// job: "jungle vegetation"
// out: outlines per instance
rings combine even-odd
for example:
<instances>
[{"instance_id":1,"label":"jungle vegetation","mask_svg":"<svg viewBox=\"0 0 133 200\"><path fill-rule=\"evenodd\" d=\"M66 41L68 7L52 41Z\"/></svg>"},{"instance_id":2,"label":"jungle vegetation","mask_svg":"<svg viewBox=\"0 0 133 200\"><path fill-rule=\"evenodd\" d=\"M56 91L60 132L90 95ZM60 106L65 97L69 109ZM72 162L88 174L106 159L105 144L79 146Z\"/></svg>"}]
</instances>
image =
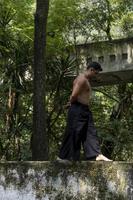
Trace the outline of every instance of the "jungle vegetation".
<instances>
[{"instance_id":1,"label":"jungle vegetation","mask_svg":"<svg viewBox=\"0 0 133 200\"><path fill-rule=\"evenodd\" d=\"M46 61L44 76L44 105L41 101L41 108L45 112L39 117L43 116L45 130L39 129L46 142L42 143L41 139L37 142L35 135L37 128L33 122L33 101L35 92L38 94L41 88L37 87L35 91L33 81L34 61L35 56L34 47L34 18L36 10L36 2L33 0L25 0L21 1L15 0L0 0L0 106L0 160L24 160L41 159L39 154L35 155L37 145L40 149L44 149L44 159L54 160L57 157L65 128L67 111L64 107L68 100L71 92L72 82L73 78L67 75L72 75L76 68L77 75L80 62L77 50L77 44L85 44L92 41L97 42L103 40L109 40L132 37L133 33L133 0L70 0L51 0L49 3L49 8L47 21L45 63ZM94 88L94 96L91 105L101 144L102 152L114 160L122 160L131 161L133 157L133 83L118 83L118 84ZM34 73L38 73L38 70ZM71 56L73 53L74 57Z\"/></svg>"}]
</instances>

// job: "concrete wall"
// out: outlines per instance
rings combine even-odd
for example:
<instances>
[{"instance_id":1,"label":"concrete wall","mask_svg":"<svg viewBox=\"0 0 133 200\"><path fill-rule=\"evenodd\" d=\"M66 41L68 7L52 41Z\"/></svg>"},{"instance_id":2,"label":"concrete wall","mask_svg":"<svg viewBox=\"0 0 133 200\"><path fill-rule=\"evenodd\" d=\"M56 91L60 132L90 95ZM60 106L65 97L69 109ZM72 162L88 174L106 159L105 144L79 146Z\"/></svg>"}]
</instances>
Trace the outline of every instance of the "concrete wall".
<instances>
[{"instance_id":1,"label":"concrete wall","mask_svg":"<svg viewBox=\"0 0 133 200\"><path fill-rule=\"evenodd\" d=\"M133 200L133 163L119 162L76 162L78 163L72 162L17 162L0 162L0 200L33 200L37 199L46 200Z\"/></svg>"}]
</instances>

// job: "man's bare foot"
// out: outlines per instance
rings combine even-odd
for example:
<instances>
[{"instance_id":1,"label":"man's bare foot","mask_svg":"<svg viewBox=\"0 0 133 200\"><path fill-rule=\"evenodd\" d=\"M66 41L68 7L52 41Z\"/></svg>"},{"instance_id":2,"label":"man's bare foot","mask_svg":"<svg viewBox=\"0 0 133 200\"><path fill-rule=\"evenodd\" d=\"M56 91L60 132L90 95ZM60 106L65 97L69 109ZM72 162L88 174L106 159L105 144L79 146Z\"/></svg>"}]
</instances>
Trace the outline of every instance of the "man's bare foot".
<instances>
[{"instance_id":1,"label":"man's bare foot","mask_svg":"<svg viewBox=\"0 0 133 200\"><path fill-rule=\"evenodd\" d=\"M57 158L56 160L60 162L67 162L71 160L63 159L62 159L58 157Z\"/></svg>"},{"instance_id":2,"label":"man's bare foot","mask_svg":"<svg viewBox=\"0 0 133 200\"><path fill-rule=\"evenodd\" d=\"M108 158L101 154L100 154L96 157L96 161L114 161L109 159Z\"/></svg>"}]
</instances>

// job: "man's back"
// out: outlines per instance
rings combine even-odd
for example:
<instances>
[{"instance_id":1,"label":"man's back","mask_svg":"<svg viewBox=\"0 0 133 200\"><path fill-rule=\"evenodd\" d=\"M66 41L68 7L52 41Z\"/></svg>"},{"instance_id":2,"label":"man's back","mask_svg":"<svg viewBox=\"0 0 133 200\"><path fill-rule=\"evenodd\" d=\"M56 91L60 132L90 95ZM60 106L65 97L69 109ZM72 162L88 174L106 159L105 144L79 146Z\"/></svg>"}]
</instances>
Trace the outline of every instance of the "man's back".
<instances>
[{"instance_id":1,"label":"man's back","mask_svg":"<svg viewBox=\"0 0 133 200\"><path fill-rule=\"evenodd\" d=\"M84 74L81 74L74 80L73 85L73 90L74 92L75 88L79 88L77 97L77 101L83 104L88 105L89 100L91 95L91 88L90 84L88 80L85 76Z\"/></svg>"}]
</instances>

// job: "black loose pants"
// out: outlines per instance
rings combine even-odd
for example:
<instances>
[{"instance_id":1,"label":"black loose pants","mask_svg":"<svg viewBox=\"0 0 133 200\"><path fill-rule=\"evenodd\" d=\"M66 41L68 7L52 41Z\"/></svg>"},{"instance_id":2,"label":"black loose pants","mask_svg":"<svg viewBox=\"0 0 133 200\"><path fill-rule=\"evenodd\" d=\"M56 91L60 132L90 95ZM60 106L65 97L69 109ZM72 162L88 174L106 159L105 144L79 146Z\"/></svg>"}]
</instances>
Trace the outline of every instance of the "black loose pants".
<instances>
[{"instance_id":1,"label":"black loose pants","mask_svg":"<svg viewBox=\"0 0 133 200\"><path fill-rule=\"evenodd\" d=\"M80 155L81 145L82 143L86 159L88 160L95 157L101 153L100 149L99 140L98 142L97 132L94 125L93 118L91 111L90 111L88 106L80 103L78 102L74 102L71 106L68 111L67 123L64 138L60 151L59 157L62 159L72 160L76 160L75 161L80 159Z\"/></svg>"}]
</instances>

